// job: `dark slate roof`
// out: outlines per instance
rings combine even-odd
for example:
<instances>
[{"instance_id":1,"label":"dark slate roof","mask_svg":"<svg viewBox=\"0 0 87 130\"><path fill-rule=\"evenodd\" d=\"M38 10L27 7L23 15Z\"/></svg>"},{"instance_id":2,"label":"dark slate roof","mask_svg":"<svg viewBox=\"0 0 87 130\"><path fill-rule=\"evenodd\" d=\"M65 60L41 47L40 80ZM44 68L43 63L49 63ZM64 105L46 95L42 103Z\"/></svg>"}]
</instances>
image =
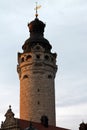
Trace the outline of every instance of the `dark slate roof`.
<instances>
[{"instance_id":1,"label":"dark slate roof","mask_svg":"<svg viewBox=\"0 0 87 130\"><path fill-rule=\"evenodd\" d=\"M44 32L45 24L37 18L34 19L36 20L34 20L28 24L30 35L31 36L27 39L22 47L22 48L24 51L25 52L30 52L32 47L36 45L38 43L44 48L46 52L48 51L49 53L52 47L49 42L45 37L44 39Z\"/></svg>"},{"instance_id":2,"label":"dark slate roof","mask_svg":"<svg viewBox=\"0 0 87 130\"><path fill-rule=\"evenodd\" d=\"M30 52L32 47L34 47L37 43L42 46L45 50L46 52L50 52L50 51L52 47L49 42L48 40L41 36L33 35L35 36L33 36L26 40L23 46L22 45L22 50L23 48L24 52Z\"/></svg>"},{"instance_id":3,"label":"dark slate roof","mask_svg":"<svg viewBox=\"0 0 87 130\"><path fill-rule=\"evenodd\" d=\"M36 20L34 20L28 24L29 29L30 33L34 32L38 33L42 33L43 35L45 24L37 18L34 19Z\"/></svg>"}]
</instances>

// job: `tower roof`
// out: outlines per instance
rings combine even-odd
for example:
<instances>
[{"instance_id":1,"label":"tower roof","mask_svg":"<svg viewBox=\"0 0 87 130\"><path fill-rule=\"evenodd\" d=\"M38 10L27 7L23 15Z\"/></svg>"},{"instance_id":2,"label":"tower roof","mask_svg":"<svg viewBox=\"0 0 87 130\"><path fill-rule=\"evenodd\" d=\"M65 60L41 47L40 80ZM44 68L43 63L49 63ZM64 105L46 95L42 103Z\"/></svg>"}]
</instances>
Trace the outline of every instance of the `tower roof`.
<instances>
[{"instance_id":1,"label":"tower roof","mask_svg":"<svg viewBox=\"0 0 87 130\"><path fill-rule=\"evenodd\" d=\"M50 52L50 51L52 47L47 39L44 38L44 29L46 25L40 20L36 17L35 19L28 24L30 35L31 36L27 39L22 47L22 48L24 51L25 52L30 52L32 47L36 45L38 42L45 50L46 51Z\"/></svg>"},{"instance_id":2,"label":"tower roof","mask_svg":"<svg viewBox=\"0 0 87 130\"><path fill-rule=\"evenodd\" d=\"M43 34L44 30L45 24L37 18L34 19L36 20L34 20L28 24L28 26L31 34L33 32L34 33L38 33Z\"/></svg>"}]
</instances>

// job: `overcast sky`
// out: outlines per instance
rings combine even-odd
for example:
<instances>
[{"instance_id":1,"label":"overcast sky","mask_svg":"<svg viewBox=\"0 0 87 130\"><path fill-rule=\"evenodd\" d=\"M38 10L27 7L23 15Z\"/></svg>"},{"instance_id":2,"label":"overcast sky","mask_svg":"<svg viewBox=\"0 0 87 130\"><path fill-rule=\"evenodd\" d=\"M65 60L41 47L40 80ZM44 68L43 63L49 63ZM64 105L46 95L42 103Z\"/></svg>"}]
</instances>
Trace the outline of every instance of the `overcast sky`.
<instances>
[{"instance_id":1,"label":"overcast sky","mask_svg":"<svg viewBox=\"0 0 87 130\"><path fill-rule=\"evenodd\" d=\"M56 110L57 126L68 128L74 130L78 130L79 125L82 121L87 122L87 0L47 0L37 0L38 4L43 6L38 12L39 14L39 19L46 23L45 34L45 38L47 38L53 47L52 52L56 52L58 54L57 58L58 70L56 77L55 85L56 95ZM35 4L36 0L0 0L0 121L4 120L4 115L7 110L9 105L11 105L12 109L15 114L15 117L19 117L19 80L18 75L16 70L17 62L17 52L23 52L21 48L25 40L29 37L29 33L27 25L30 21L34 20L35 16Z\"/></svg>"}]
</instances>

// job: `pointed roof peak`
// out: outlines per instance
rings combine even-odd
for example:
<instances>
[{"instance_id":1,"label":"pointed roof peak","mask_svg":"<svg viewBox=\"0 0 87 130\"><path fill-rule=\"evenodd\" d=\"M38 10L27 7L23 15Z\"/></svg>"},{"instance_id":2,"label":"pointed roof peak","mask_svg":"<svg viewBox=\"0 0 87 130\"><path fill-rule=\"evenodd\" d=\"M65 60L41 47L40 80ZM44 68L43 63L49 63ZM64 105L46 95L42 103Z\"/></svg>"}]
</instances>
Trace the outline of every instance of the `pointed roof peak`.
<instances>
[{"instance_id":1,"label":"pointed roof peak","mask_svg":"<svg viewBox=\"0 0 87 130\"><path fill-rule=\"evenodd\" d=\"M5 113L6 118L13 116L14 118L14 113L12 112L11 105L9 105L9 109L7 110L6 115Z\"/></svg>"}]
</instances>

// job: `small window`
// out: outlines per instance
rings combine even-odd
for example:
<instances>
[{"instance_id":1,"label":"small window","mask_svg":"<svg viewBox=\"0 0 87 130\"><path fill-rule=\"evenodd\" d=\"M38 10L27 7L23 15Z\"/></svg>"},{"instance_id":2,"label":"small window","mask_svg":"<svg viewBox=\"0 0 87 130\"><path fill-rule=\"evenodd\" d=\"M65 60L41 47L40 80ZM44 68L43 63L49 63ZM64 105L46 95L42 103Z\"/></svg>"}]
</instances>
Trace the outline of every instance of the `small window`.
<instances>
[{"instance_id":1,"label":"small window","mask_svg":"<svg viewBox=\"0 0 87 130\"><path fill-rule=\"evenodd\" d=\"M38 100L37 104L40 105L40 102Z\"/></svg>"},{"instance_id":2,"label":"small window","mask_svg":"<svg viewBox=\"0 0 87 130\"><path fill-rule=\"evenodd\" d=\"M26 58L26 60L28 60L33 56L30 55L29 54Z\"/></svg>"},{"instance_id":3,"label":"small window","mask_svg":"<svg viewBox=\"0 0 87 130\"><path fill-rule=\"evenodd\" d=\"M49 60L49 56L47 55L45 55L45 59L48 60Z\"/></svg>"},{"instance_id":4,"label":"small window","mask_svg":"<svg viewBox=\"0 0 87 130\"><path fill-rule=\"evenodd\" d=\"M48 75L48 78L51 79L52 79L52 75Z\"/></svg>"},{"instance_id":5,"label":"small window","mask_svg":"<svg viewBox=\"0 0 87 130\"><path fill-rule=\"evenodd\" d=\"M21 62L24 62L24 57L22 57L21 60Z\"/></svg>"},{"instance_id":6,"label":"small window","mask_svg":"<svg viewBox=\"0 0 87 130\"><path fill-rule=\"evenodd\" d=\"M36 55L36 58L39 59L40 59L40 55Z\"/></svg>"},{"instance_id":7,"label":"small window","mask_svg":"<svg viewBox=\"0 0 87 130\"><path fill-rule=\"evenodd\" d=\"M38 92L40 92L40 89L37 89Z\"/></svg>"},{"instance_id":8,"label":"small window","mask_svg":"<svg viewBox=\"0 0 87 130\"><path fill-rule=\"evenodd\" d=\"M23 78L24 79L28 78L28 76L26 75L24 75Z\"/></svg>"}]
</instances>

